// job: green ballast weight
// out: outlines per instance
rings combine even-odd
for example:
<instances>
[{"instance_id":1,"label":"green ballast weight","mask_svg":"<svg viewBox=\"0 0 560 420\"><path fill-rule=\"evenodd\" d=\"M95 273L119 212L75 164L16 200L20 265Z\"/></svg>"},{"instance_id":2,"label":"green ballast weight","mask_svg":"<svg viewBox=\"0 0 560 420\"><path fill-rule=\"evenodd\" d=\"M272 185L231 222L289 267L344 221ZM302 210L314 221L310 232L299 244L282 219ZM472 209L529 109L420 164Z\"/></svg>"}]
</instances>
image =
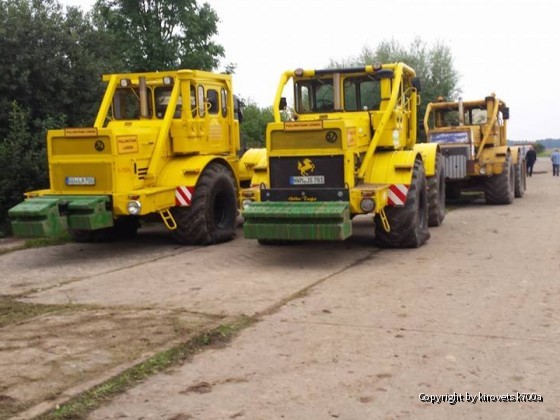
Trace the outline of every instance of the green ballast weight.
<instances>
[{"instance_id":1,"label":"green ballast weight","mask_svg":"<svg viewBox=\"0 0 560 420\"><path fill-rule=\"evenodd\" d=\"M244 223L244 236L249 239L284 240L343 240L351 236L352 230L348 203L338 202L306 202L302 203L282 202L258 202L252 204L243 211Z\"/></svg>"}]
</instances>

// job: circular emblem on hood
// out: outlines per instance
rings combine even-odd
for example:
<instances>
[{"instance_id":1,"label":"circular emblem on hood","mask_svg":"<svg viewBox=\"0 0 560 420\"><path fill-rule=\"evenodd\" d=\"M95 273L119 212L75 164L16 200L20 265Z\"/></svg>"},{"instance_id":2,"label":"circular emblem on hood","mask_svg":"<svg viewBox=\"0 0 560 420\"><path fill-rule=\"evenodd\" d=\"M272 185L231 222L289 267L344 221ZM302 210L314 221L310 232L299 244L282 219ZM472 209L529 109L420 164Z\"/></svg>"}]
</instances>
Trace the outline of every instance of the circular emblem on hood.
<instances>
[{"instance_id":1,"label":"circular emblem on hood","mask_svg":"<svg viewBox=\"0 0 560 420\"><path fill-rule=\"evenodd\" d=\"M101 140L97 140L94 145L95 149L99 152L101 152L105 149L105 145L103 141Z\"/></svg>"},{"instance_id":2,"label":"circular emblem on hood","mask_svg":"<svg viewBox=\"0 0 560 420\"><path fill-rule=\"evenodd\" d=\"M326 141L330 143L334 143L337 141L338 137L337 133L334 131L328 131L326 134Z\"/></svg>"}]
</instances>

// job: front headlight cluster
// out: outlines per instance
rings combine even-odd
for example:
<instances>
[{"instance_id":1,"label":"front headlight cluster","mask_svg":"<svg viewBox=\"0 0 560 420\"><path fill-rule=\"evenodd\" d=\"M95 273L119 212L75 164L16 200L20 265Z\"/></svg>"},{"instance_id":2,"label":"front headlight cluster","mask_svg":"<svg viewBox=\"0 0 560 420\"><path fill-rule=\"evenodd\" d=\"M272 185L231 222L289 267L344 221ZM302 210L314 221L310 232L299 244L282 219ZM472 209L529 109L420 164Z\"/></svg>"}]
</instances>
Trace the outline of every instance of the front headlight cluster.
<instances>
[{"instance_id":1,"label":"front headlight cluster","mask_svg":"<svg viewBox=\"0 0 560 420\"><path fill-rule=\"evenodd\" d=\"M127 202L127 210L130 215L135 216L139 215L141 210L142 204L138 201L134 200Z\"/></svg>"}]
</instances>

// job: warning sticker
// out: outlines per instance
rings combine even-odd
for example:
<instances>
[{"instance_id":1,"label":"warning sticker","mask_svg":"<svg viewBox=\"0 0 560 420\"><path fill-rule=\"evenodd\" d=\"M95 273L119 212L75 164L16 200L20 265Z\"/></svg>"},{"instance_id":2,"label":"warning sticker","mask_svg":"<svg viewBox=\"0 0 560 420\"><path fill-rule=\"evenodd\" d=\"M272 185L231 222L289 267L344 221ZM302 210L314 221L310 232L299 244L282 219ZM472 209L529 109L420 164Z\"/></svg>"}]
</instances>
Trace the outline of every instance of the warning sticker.
<instances>
[{"instance_id":1,"label":"warning sticker","mask_svg":"<svg viewBox=\"0 0 560 420\"><path fill-rule=\"evenodd\" d=\"M118 154L134 153L138 153L138 142L136 136L117 136Z\"/></svg>"}]
</instances>

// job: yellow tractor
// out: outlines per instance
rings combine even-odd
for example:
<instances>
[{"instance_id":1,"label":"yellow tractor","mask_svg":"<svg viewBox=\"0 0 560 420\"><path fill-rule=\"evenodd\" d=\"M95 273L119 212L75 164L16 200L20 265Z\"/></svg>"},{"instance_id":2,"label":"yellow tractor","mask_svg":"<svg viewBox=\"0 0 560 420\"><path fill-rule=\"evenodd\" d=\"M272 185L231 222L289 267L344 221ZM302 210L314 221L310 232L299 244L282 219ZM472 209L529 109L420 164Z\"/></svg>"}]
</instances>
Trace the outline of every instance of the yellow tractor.
<instances>
[{"instance_id":1,"label":"yellow tractor","mask_svg":"<svg viewBox=\"0 0 560 420\"><path fill-rule=\"evenodd\" d=\"M490 204L511 204L515 198L523 197L526 187L526 168L523 154L518 147L507 145L507 122L509 118L509 107L493 94L483 99L468 101L445 101L441 98L436 102L428 104L424 118L424 125L429 143L439 145L445 158L447 194L447 198L459 198L462 190L484 190L485 201Z\"/></svg>"},{"instance_id":2,"label":"yellow tractor","mask_svg":"<svg viewBox=\"0 0 560 420\"><path fill-rule=\"evenodd\" d=\"M191 70L105 75L106 91L93 126L85 128L69 128L49 131L47 136L50 189L27 192L25 201L10 210L9 215L15 235L24 237L57 236L68 230L78 241L97 241L113 236L132 236L137 232L141 218L157 215L179 243L204 245L227 241L234 236L236 219L239 208L239 191L244 182L248 184L260 152L254 151L240 166L239 103L233 94L231 76Z\"/></svg>"},{"instance_id":3,"label":"yellow tractor","mask_svg":"<svg viewBox=\"0 0 560 420\"><path fill-rule=\"evenodd\" d=\"M385 247L419 247L430 237L428 225L437 226L443 221L445 201L444 167L437 144L417 144L417 113L420 85L413 69L402 62L353 68L314 70L296 69L283 73L276 94L274 105L274 121L266 127L266 155L255 165L251 187L242 190L244 226L244 236L264 244L305 240L344 240L352 234L352 218L357 215L371 215L375 222L375 239L378 245ZM288 109L285 89L294 105Z\"/></svg>"}]
</instances>

